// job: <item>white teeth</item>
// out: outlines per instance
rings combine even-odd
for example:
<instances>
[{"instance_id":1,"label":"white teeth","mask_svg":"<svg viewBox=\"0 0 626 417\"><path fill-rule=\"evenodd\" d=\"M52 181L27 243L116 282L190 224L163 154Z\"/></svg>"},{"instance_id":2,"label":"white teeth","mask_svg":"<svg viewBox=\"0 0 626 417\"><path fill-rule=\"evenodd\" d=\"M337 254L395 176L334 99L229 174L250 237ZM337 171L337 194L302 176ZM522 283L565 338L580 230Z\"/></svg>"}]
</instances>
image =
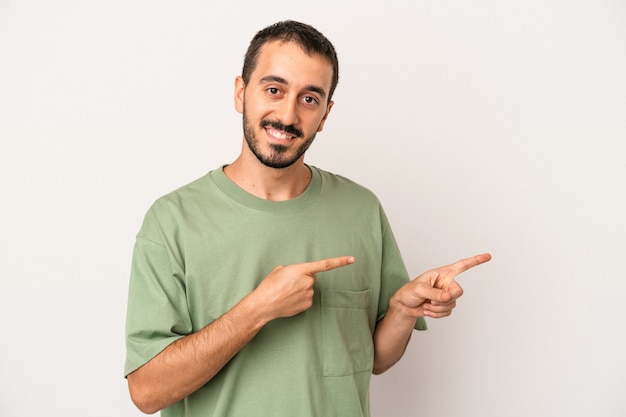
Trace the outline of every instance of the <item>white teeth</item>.
<instances>
[{"instance_id":1,"label":"white teeth","mask_svg":"<svg viewBox=\"0 0 626 417\"><path fill-rule=\"evenodd\" d=\"M291 139L293 136L287 134L282 132L275 129L268 129L268 133L272 136L278 139L286 140L287 139Z\"/></svg>"}]
</instances>

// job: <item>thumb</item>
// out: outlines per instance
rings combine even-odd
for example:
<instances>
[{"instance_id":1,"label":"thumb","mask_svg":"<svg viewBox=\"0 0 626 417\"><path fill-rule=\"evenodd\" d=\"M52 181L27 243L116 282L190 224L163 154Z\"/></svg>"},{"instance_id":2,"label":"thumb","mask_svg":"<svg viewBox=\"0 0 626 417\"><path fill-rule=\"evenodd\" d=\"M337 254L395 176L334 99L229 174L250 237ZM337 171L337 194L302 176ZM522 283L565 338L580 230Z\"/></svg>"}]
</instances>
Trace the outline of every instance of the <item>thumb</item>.
<instances>
[{"instance_id":1,"label":"thumb","mask_svg":"<svg viewBox=\"0 0 626 417\"><path fill-rule=\"evenodd\" d=\"M451 300L452 296L450 291L426 285L423 285L419 294L420 298L427 300L429 300L434 303L445 303Z\"/></svg>"},{"instance_id":2,"label":"thumb","mask_svg":"<svg viewBox=\"0 0 626 417\"><path fill-rule=\"evenodd\" d=\"M451 300L452 298L450 291L446 290L438 290L437 298L431 298L431 302L435 303L445 303Z\"/></svg>"}]
</instances>

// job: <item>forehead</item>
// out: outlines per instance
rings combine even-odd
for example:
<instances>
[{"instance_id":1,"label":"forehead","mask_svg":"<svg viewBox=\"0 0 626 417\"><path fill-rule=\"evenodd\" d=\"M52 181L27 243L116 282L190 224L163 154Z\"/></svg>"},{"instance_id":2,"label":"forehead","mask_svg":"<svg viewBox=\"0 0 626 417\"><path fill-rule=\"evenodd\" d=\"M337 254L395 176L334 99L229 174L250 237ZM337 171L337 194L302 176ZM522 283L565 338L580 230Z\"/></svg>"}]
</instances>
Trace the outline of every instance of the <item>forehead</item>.
<instances>
[{"instance_id":1,"label":"forehead","mask_svg":"<svg viewBox=\"0 0 626 417\"><path fill-rule=\"evenodd\" d=\"M290 84L309 84L318 85L328 92L332 82L333 69L331 64L324 56L317 54L310 55L294 42L290 42L273 41L265 44L261 47L255 68L251 75L251 81L258 80L271 75L285 79Z\"/></svg>"}]
</instances>

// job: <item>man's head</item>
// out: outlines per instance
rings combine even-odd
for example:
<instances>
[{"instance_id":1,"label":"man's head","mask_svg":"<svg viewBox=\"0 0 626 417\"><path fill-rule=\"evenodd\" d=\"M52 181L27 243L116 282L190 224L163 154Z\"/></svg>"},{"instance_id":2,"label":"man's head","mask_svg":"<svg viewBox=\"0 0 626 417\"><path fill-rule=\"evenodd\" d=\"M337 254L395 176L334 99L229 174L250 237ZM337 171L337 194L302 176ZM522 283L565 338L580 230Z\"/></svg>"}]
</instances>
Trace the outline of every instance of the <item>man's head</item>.
<instances>
[{"instance_id":1,"label":"man's head","mask_svg":"<svg viewBox=\"0 0 626 417\"><path fill-rule=\"evenodd\" d=\"M339 75L339 67L337 55L334 46L325 36L312 26L296 21L288 20L273 24L259 31L252 40L245 55L242 73L243 81L247 84L253 71L256 67L258 59L262 46L269 42L275 41L286 42L292 42L298 45L309 55L317 54L327 59L333 69L333 76L330 91L326 100L330 101L338 83Z\"/></svg>"},{"instance_id":2,"label":"man's head","mask_svg":"<svg viewBox=\"0 0 626 417\"><path fill-rule=\"evenodd\" d=\"M322 130L333 103L331 97L338 80L337 57L333 47L327 39L312 27L298 22L289 21L278 23L260 31L253 39L246 55L242 76L237 77L235 84L235 105L238 112L242 113L245 145L263 165L273 168L288 168L297 162L303 163L304 154L313 141L317 133Z\"/></svg>"}]
</instances>

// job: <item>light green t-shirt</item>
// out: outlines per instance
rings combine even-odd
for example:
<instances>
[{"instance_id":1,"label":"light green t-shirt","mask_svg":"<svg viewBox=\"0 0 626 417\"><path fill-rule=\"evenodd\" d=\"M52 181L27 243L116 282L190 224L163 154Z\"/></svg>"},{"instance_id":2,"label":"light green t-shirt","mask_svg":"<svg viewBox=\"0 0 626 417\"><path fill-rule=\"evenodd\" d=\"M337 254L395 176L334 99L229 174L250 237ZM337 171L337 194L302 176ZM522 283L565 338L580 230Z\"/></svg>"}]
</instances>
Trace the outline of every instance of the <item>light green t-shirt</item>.
<instances>
[{"instance_id":1,"label":"light green t-shirt","mask_svg":"<svg viewBox=\"0 0 626 417\"><path fill-rule=\"evenodd\" d=\"M290 201L274 202L254 197L237 186L219 169L157 200L146 215L134 248L128 303L126 375L143 365L177 339L196 332L222 315L258 286L261 280L278 265L287 265L346 255L355 256L355 264L317 274L313 307L293 317L277 319L268 324L208 383L186 399L162 411L162 417L246 417L369 416L369 389L373 360L373 333L377 321L385 314L390 296L409 279L386 217L375 194L347 179L312 167L312 178L306 192ZM426 329L424 319L416 322L416 329Z\"/></svg>"}]
</instances>

